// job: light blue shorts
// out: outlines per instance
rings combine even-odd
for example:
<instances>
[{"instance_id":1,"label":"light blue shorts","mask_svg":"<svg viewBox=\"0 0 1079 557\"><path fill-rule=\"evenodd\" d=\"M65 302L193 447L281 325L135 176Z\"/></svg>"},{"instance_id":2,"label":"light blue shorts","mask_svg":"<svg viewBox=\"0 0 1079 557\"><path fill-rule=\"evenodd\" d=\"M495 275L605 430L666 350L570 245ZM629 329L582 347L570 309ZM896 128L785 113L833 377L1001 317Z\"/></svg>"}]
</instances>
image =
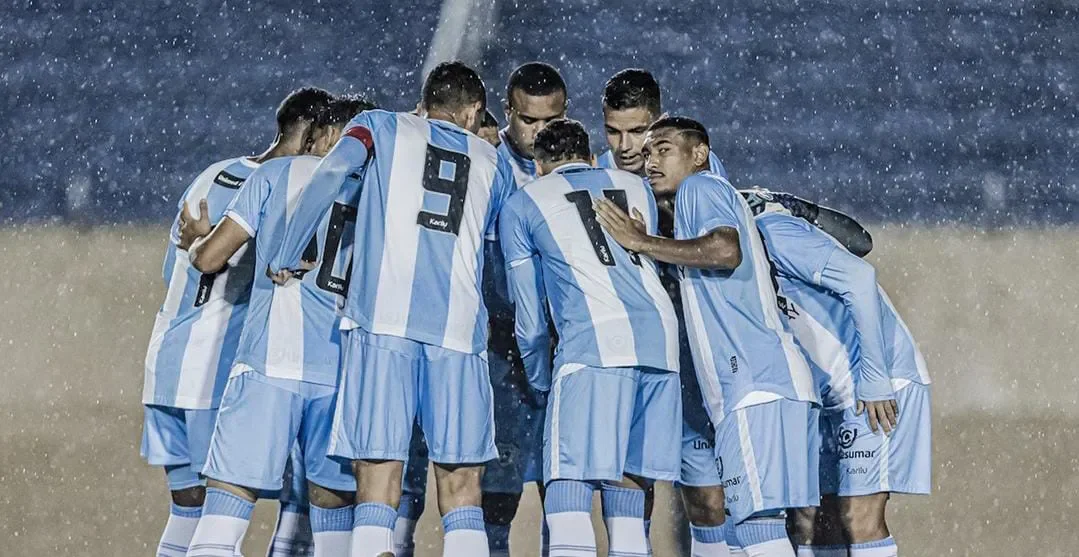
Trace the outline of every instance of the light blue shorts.
<instances>
[{"instance_id":1,"label":"light blue shorts","mask_svg":"<svg viewBox=\"0 0 1079 557\"><path fill-rule=\"evenodd\" d=\"M144 409L144 425L140 451L141 456L151 465L165 467L167 474L169 489L175 491L203 485L204 481L199 474L207 458L212 434L217 414L217 409L201 410L187 410L178 408L154 405L146 405Z\"/></svg>"},{"instance_id":2,"label":"light blue shorts","mask_svg":"<svg viewBox=\"0 0 1079 557\"><path fill-rule=\"evenodd\" d=\"M304 473L308 481L326 488L342 491L355 491L355 482L350 467L326 456L335 404L336 389L331 386L287 379L271 378L252 370L230 377L223 395L206 465L202 474L217 480L261 491L277 491L282 489L287 463L294 445L298 444L303 454Z\"/></svg>"},{"instance_id":3,"label":"light blue shorts","mask_svg":"<svg viewBox=\"0 0 1079 557\"><path fill-rule=\"evenodd\" d=\"M856 415L854 407L841 412L823 413L820 426L822 439L821 468L821 493L854 496L890 492L916 494L929 494L931 489L931 418L929 386L913 383L895 392L900 413L896 429L887 437L881 430L874 434L869 427L867 414Z\"/></svg>"},{"instance_id":4,"label":"light blue shorts","mask_svg":"<svg viewBox=\"0 0 1079 557\"><path fill-rule=\"evenodd\" d=\"M818 506L820 497L819 480L820 439L818 432L820 409L810 403L781 399L736 410L728 414L716 429L716 444L726 501L726 508L737 524L757 513L784 510L788 508Z\"/></svg>"},{"instance_id":5,"label":"light blue shorts","mask_svg":"<svg viewBox=\"0 0 1079 557\"><path fill-rule=\"evenodd\" d=\"M684 422L682 432L681 463L681 477L676 483L680 485L695 487L703 487L716 486L722 483L713 441L690 426L688 422Z\"/></svg>"},{"instance_id":6,"label":"light blue shorts","mask_svg":"<svg viewBox=\"0 0 1079 557\"><path fill-rule=\"evenodd\" d=\"M440 464L480 464L496 458L492 392L485 355L459 352L398 337L372 334L359 329L342 332L342 376L329 454L343 460L408 460L413 424L417 417L424 433L430 459Z\"/></svg>"},{"instance_id":7,"label":"light blue shorts","mask_svg":"<svg viewBox=\"0 0 1079 557\"><path fill-rule=\"evenodd\" d=\"M621 480L627 473L655 480L676 481L680 476L682 409L680 380L677 373L647 371L636 368L600 368L566 365L555 380L549 400L545 429L544 460L544 480L572 479L586 481Z\"/></svg>"}]
</instances>

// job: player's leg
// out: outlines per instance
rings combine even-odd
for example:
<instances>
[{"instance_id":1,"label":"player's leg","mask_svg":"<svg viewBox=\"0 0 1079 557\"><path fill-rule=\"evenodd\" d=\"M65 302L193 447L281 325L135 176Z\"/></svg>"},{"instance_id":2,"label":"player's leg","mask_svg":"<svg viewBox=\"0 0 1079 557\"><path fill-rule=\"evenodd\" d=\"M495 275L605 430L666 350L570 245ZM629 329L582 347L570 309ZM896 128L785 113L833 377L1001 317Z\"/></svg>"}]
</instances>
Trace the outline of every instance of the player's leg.
<instances>
[{"instance_id":1,"label":"player's leg","mask_svg":"<svg viewBox=\"0 0 1079 557\"><path fill-rule=\"evenodd\" d=\"M402 480L402 494L398 508L394 534L395 556L400 557L413 557L415 550L415 536L416 526L424 511L426 494L428 467L429 459L425 440L420 427L417 422L413 428L409 454Z\"/></svg>"},{"instance_id":2,"label":"player's leg","mask_svg":"<svg viewBox=\"0 0 1079 557\"><path fill-rule=\"evenodd\" d=\"M336 405L336 387L304 383L304 410L298 439L303 455L303 467L306 471L310 504L311 525L313 536L315 557L347 557L351 549L351 534L354 520L353 503L355 499L356 484L350 466L327 456Z\"/></svg>"},{"instance_id":3,"label":"player's leg","mask_svg":"<svg viewBox=\"0 0 1079 557\"><path fill-rule=\"evenodd\" d=\"M425 355L419 376L423 391L419 410L430 459L434 464L438 504L444 528L443 556L467 555L483 557L490 553L483 518L481 480L485 463L498 457L495 441L493 397L488 368L485 354L468 354L426 344L423 348Z\"/></svg>"},{"instance_id":4,"label":"player's leg","mask_svg":"<svg viewBox=\"0 0 1079 557\"><path fill-rule=\"evenodd\" d=\"M729 552L727 541L727 529L733 525L726 517L721 476L717 464L713 442L684 420L683 425L681 455L681 476L678 484L686 516L689 523L691 538L690 554L694 557L726 556ZM684 407L684 413L694 411Z\"/></svg>"},{"instance_id":5,"label":"player's leg","mask_svg":"<svg viewBox=\"0 0 1079 557\"><path fill-rule=\"evenodd\" d=\"M723 474L726 506L735 522L736 535L749 557L794 557L794 550L787 535L785 510L794 507L809 507L819 505L819 437L816 433L818 410L808 403L781 399L732 411L717 427L716 442Z\"/></svg>"},{"instance_id":6,"label":"player's leg","mask_svg":"<svg viewBox=\"0 0 1079 557\"><path fill-rule=\"evenodd\" d=\"M273 536L267 551L267 557L305 557L311 555L314 549L310 518L307 483L302 450L297 442L290 452L283 481L283 486L279 498L279 510Z\"/></svg>"},{"instance_id":7,"label":"player's leg","mask_svg":"<svg viewBox=\"0 0 1079 557\"><path fill-rule=\"evenodd\" d=\"M577 365L565 365L559 370L555 377L548 405L544 439L544 475L548 482L544 507L550 534L550 553L551 557L595 554L596 542L590 519L593 489L600 481L619 482L624 479L637 398L639 370L629 368L594 368ZM607 506L610 518L623 517L634 525L612 532L610 547L613 552L636 541L643 546L643 492L638 490L624 506ZM633 539L627 543L614 539L623 535Z\"/></svg>"},{"instance_id":8,"label":"player's leg","mask_svg":"<svg viewBox=\"0 0 1079 557\"><path fill-rule=\"evenodd\" d=\"M417 343L404 338L370 334L360 328L342 332L342 369L328 455L343 461L350 461L357 487L352 536L352 556L367 557L393 551L394 530L401 493L401 485L404 463L407 459L416 406L416 362L422 353Z\"/></svg>"},{"instance_id":9,"label":"player's leg","mask_svg":"<svg viewBox=\"0 0 1079 557\"><path fill-rule=\"evenodd\" d=\"M832 419L834 442L838 445L839 465L839 517L852 557L885 557L897 555L898 549L886 522L886 506L890 493L928 494L931 486L931 423L929 387L912 383L898 390L896 396L902 417L890 435L872 431L867 424L865 415L858 416L850 409Z\"/></svg>"},{"instance_id":10,"label":"player's leg","mask_svg":"<svg viewBox=\"0 0 1079 557\"><path fill-rule=\"evenodd\" d=\"M846 540L839 521L839 508L836 494L839 488L839 472L838 447L833 436L830 417L831 412L822 412L819 419L818 430L818 442L821 446L819 465L819 484L822 495L820 505L813 507L792 508L788 510L788 530L796 547L799 557L846 557L847 553Z\"/></svg>"},{"instance_id":11,"label":"player's leg","mask_svg":"<svg viewBox=\"0 0 1079 557\"><path fill-rule=\"evenodd\" d=\"M678 374L643 368L638 371L632 418L626 440L625 477L633 481L620 483L620 489L631 488L631 491L609 493L609 485L604 486L604 514L607 522L611 551L627 555L649 552L648 531L644 521L650 517L648 495L656 481L676 481L680 478L681 458L682 399L680 378ZM639 497L641 509L639 529L635 521L637 515L618 514L615 521L608 511L618 512L616 505L608 505L608 499L633 501L634 511ZM623 511L631 510L628 506Z\"/></svg>"},{"instance_id":12,"label":"player's leg","mask_svg":"<svg viewBox=\"0 0 1079 557\"><path fill-rule=\"evenodd\" d=\"M197 469L192 466L186 426L185 410L152 405L144 407L144 427L140 452L150 465L164 467L171 499L169 517L159 541L156 555L163 557L181 557L186 554L191 539L202 513L205 494L205 483L200 477Z\"/></svg>"},{"instance_id":13,"label":"player's leg","mask_svg":"<svg viewBox=\"0 0 1079 557\"><path fill-rule=\"evenodd\" d=\"M609 544L608 555L612 557L626 557L650 554L644 523L646 500L646 492L652 485L651 481L637 476L627 475L621 482L604 482L600 484L603 518L608 535Z\"/></svg>"},{"instance_id":14,"label":"player's leg","mask_svg":"<svg viewBox=\"0 0 1079 557\"><path fill-rule=\"evenodd\" d=\"M518 418L520 422L520 433L518 442L522 461L522 478L525 485L532 484L536 486L542 507L546 497L546 487L544 481L544 431L547 412L547 397L537 398L536 393L529 391L524 404L519 405L518 412ZM541 525L539 538L540 544L540 557L546 557L549 553L549 529L545 513L541 515Z\"/></svg>"},{"instance_id":15,"label":"player's leg","mask_svg":"<svg viewBox=\"0 0 1079 557\"><path fill-rule=\"evenodd\" d=\"M522 389L528 387L520 361L489 353L489 365L493 396L495 435L498 458L486 464L481 482L483 515L489 548L492 557L509 557L510 526L517 512L524 485L522 452L520 439L524 433L521 428L520 409L527 404Z\"/></svg>"},{"instance_id":16,"label":"player's leg","mask_svg":"<svg viewBox=\"0 0 1079 557\"><path fill-rule=\"evenodd\" d=\"M259 491L279 491L282 487L285 467L297 435L302 413L302 398L297 381L273 379L252 370L231 377L224 393L203 473L209 478L203 516L193 536L188 555L192 557L229 557L239 552Z\"/></svg>"}]
</instances>

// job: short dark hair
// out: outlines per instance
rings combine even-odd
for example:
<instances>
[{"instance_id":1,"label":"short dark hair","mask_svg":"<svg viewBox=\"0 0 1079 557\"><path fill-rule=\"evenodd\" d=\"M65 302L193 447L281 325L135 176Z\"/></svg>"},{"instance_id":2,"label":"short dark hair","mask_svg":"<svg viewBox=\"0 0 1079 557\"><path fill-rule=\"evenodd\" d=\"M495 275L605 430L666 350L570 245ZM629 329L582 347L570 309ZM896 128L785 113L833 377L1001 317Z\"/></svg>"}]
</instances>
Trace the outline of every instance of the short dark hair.
<instances>
[{"instance_id":1,"label":"short dark hair","mask_svg":"<svg viewBox=\"0 0 1079 557\"><path fill-rule=\"evenodd\" d=\"M566 83L557 69L550 65L542 62L529 62L518 67L512 72L507 83L506 99L512 106L512 95L514 91L519 90L530 96L545 96L560 92L566 95L567 91Z\"/></svg>"},{"instance_id":2,"label":"short dark hair","mask_svg":"<svg viewBox=\"0 0 1079 557\"><path fill-rule=\"evenodd\" d=\"M370 110L376 108L376 105L360 95L341 95L336 98L325 113L325 117L321 123L323 125L343 125L365 110Z\"/></svg>"},{"instance_id":3,"label":"short dark hair","mask_svg":"<svg viewBox=\"0 0 1079 557\"><path fill-rule=\"evenodd\" d=\"M484 83L476 71L460 61L451 61L438 64L426 77L422 90L422 104L426 109L439 108L454 110L479 101L482 107L486 109L486 91Z\"/></svg>"},{"instance_id":4,"label":"short dark hair","mask_svg":"<svg viewBox=\"0 0 1079 557\"><path fill-rule=\"evenodd\" d=\"M489 110L485 110L481 123L481 127L498 127L499 123L493 113Z\"/></svg>"},{"instance_id":5,"label":"short dark hair","mask_svg":"<svg viewBox=\"0 0 1079 557\"><path fill-rule=\"evenodd\" d=\"M301 121L306 120L316 123L324 121L326 112L334 101L335 97L326 90L315 87L304 87L293 91L281 102L276 113L278 132L284 134Z\"/></svg>"},{"instance_id":6,"label":"short dark hair","mask_svg":"<svg viewBox=\"0 0 1079 557\"><path fill-rule=\"evenodd\" d=\"M710 146L709 136L706 128L700 122L686 117L674 116L667 116L655 121L649 128L650 131L661 129L675 129L684 135L688 135L696 139L705 145Z\"/></svg>"},{"instance_id":7,"label":"short dark hair","mask_svg":"<svg viewBox=\"0 0 1079 557\"><path fill-rule=\"evenodd\" d=\"M603 95L603 103L605 107L615 110L623 110L635 108L644 108L648 110L655 116L661 115L661 94L658 82L647 70L631 68L620 71L610 78L605 85Z\"/></svg>"},{"instance_id":8,"label":"short dark hair","mask_svg":"<svg viewBox=\"0 0 1079 557\"><path fill-rule=\"evenodd\" d=\"M554 162L565 160L581 159L586 160L591 159L590 141L588 133L580 122L570 119L556 119L549 123L537 133L534 143L534 149L535 157L540 160Z\"/></svg>"}]
</instances>

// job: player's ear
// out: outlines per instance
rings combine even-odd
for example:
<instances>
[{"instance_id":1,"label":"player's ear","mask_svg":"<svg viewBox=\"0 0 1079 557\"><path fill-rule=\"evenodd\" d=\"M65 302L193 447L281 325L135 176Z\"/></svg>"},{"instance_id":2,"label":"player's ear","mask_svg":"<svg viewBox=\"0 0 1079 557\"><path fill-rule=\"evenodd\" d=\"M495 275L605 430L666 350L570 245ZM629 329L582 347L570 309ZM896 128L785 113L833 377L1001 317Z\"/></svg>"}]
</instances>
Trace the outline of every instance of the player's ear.
<instances>
[{"instance_id":1,"label":"player's ear","mask_svg":"<svg viewBox=\"0 0 1079 557\"><path fill-rule=\"evenodd\" d=\"M703 143L699 143L694 146L692 151L693 155L693 163L697 166L708 166L709 154L709 146Z\"/></svg>"},{"instance_id":2,"label":"player's ear","mask_svg":"<svg viewBox=\"0 0 1079 557\"><path fill-rule=\"evenodd\" d=\"M509 122L512 109L509 99L503 100L502 106L507 123Z\"/></svg>"}]
</instances>

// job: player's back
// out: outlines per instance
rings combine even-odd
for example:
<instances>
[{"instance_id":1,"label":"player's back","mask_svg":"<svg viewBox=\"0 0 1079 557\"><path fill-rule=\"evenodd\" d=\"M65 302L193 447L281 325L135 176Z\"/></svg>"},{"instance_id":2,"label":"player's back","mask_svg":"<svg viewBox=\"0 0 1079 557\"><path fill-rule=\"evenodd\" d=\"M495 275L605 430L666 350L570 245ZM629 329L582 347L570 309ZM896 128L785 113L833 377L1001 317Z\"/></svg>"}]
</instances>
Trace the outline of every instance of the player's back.
<instances>
[{"instance_id":1,"label":"player's back","mask_svg":"<svg viewBox=\"0 0 1079 557\"><path fill-rule=\"evenodd\" d=\"M817 395L811 372L790 331L787 319L779 310L777 295L765 249L749 208L734 188L719 175L703 172L689 177L680 186L676 199L675 234L678 239L696 238L719 227L728 227L737 229L742 260L736 269L730 271L684 268L681 283L686 324L694 354L694 362L713 422L718 424L726 414L733 410L782 398L793 400L817 402Z\"/></svg>"},{"instance_id":2,"label":"player's back","mask_svg":"<svg viewBox=\"0 0 1079 557\"><path fill-rule=\"evenodd\" d=\"M559 339L555 367L570 363L599 367L621 367L642 366L671 371L679 370L678 321L673 306L662 285L654 261L628 252L607 236L596 220L592 202L605 197L628 210L640 210L651 233L656 233L656 206L650 190L639 177L623 171L596 169L584 163L565 165L550 175L537 179L512 197L501 217L517 219L513 230L529 234L533 248L540 257L545 287ZM517 239L501 238L502 242L513 242Z\"/></svg>"},{"instance_id":3,"label":"player's back","mask_svg":"<svg viewBox=\"0 0 1079 557\"><path fill-rule=\"evenodd\" d=\"M493 226L498 210L513 188L512 170L489 143L453 124L406 114L374 110L364 112L350 123L345 133L365 136L373 156L364 173L358 207L352 277L343 316L368 332L402 337L463 352L478 353L487 348L487 316L480 290L485 235L493 238Z\"/></svg>"},{"instance_id":4,"label":"player's back","mask_svg":"<svg viewBox=\"0 0 1079 557\"><path fill-rule=\"evenodd\" d=\"M189 263L187 252L179 250L179 215L172 226L163 269L163 277L167 287L165 300L156 317L145 361L144 403L195 409L217 407L235 352L251 287L253 254L243 247L229 267L217 273L202 274ZM200 200L207 200L210 222L216 225L248 176L257 168L258 164L246 158L234 158L215 163L202 172L185 191L178 206L186 202L193 214L198 215Z\"/></svg>"},{"instance_id":5,"label":"player's back","mask_svg":"<svg viewBox=\"0 0 1079 557\"><path fill-rule=\"evenodd\" d=\"M337 298L344 295L347 274L341 246L350 247L352 227L345 225L355 218L355 208L340 200L325 214L302 259L319 265L284 286L276 286L264 272L256 274L235 364L270 376L331 385L335 384L338 370L340 337L337 310ZM227 212L227 216L243 226L255 239L255 269L266 269L284 237L289 216L320 160L312 155L272 159L250 176L243 189Z\"/></svg>"}]
</instances>

